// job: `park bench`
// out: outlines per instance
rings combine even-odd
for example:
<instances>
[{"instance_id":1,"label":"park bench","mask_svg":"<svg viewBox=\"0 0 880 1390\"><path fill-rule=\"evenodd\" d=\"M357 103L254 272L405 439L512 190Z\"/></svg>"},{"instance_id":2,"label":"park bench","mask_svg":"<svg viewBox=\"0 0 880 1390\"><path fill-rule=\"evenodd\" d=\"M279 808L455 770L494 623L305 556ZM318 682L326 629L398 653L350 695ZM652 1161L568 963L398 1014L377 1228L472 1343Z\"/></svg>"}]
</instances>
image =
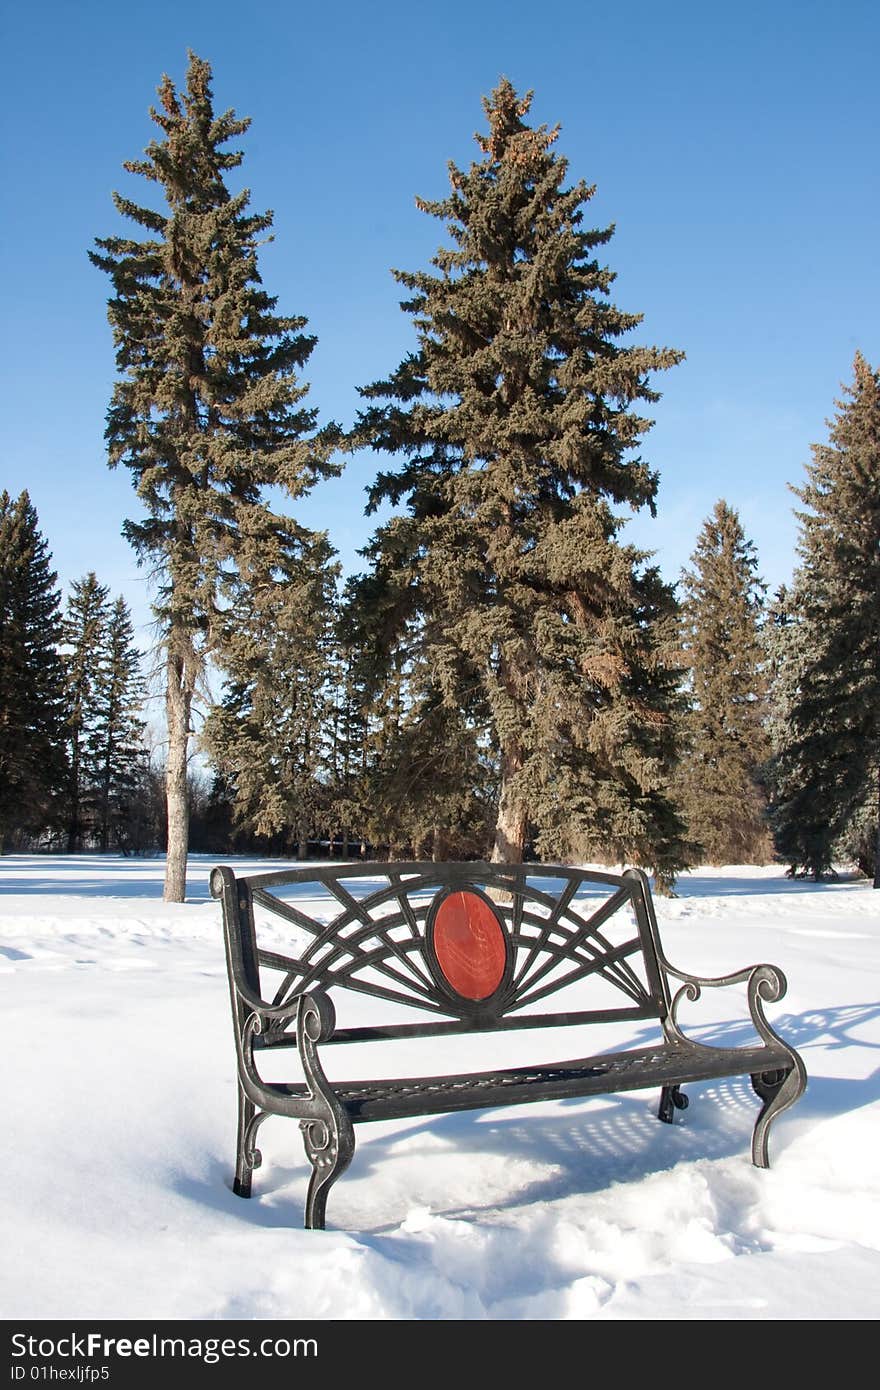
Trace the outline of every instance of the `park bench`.
<instances>
[{"instance_id":1,"label":"park bench","mask_svg":"<svg viewBox=\"0 0 880 1390\"><path fill-rule=\"evenodd\" d=\"M210 889L222 905L235 1041L239 1105L234 1192L250 1197L253 1171L261 1163L256 1130L269 1115L298 1119L311 1169L304 1226L323 1229L328 1190L353 1160L356 1124L659 1087L659 1118L668 1123L688 1104L681 1085L747 1075L762 1103L752 1135L752 1161L766 1168L770 1122L803 1094L807 1076L801 1058L768 1024L763 1005L783 998L787 985L781 970L763 963L720 978L701 978L672 967L663 954L647 876L634 868L618 874L563 866L472 863L364 863L314 866L237 878L228 866L213 870ZM682 1000L697 1001L705 987L744 984L754 1036L746 1045L716 1046L685 1036L677 1019ZM578 1050L570 1061L485 1066L490 1036L512 1030L573 1030ZM391 1043L426 1038L440 1039L441 1073L388 1077ZM327 1079L329 1048L338 1044L380 1044L374 1079ZM647 1020L655 1041L621 1050L591 1051L602 1025L642 1033ZM259 1057L285 1047L297 1049L296 1080L264 1080ZM353 993L370 998L367 1014L382 1020L337 1028L335 1007ZM461 1034L477 1067L449 1074L448 1057ZM540 1051L536 1037L527 1039L531 1055Z\"/></svg>"}]
</instances>

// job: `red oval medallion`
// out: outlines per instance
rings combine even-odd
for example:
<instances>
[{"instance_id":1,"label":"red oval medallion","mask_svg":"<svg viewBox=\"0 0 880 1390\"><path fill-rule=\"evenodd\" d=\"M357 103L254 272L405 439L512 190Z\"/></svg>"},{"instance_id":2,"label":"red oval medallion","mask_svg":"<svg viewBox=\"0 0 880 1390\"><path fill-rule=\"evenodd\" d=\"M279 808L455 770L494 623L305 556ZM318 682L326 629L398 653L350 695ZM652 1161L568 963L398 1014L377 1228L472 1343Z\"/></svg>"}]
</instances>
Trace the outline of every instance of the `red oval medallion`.
<instances>
[{"instance_id":1,"label":"red oval medallion","mask_svg":"<svg viewBox=\"0 0 880 1390\"><path fill-rule=\"evenodd\" d=\"M464 998L475 1001L486 999L496 991L504 975L507 957L505 933L496 915L486 900L472 892L461 891L450 894L442 901L433 922L433 947L440 969L452 989Z\"/></svg>"}]
</instances>

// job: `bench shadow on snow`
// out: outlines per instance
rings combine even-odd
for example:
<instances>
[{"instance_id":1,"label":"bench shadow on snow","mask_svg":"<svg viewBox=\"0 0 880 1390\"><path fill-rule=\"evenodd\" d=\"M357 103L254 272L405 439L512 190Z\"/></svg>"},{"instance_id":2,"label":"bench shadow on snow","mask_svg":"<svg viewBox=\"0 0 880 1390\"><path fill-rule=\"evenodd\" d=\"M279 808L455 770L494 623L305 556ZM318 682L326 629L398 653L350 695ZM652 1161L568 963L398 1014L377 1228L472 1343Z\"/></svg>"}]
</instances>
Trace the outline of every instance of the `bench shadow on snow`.
<instances>
[{"instance_id":1,"label":"bench shadow on snow","mask_svg":"<svg viewBox=\"0 0 880 1390\"><path fill-rule=\"evenodd\" d=\"M868 880L858 872L842 872L817 882L809 877L790 877L781 871L773 876L762 878L759 869L754 877L720 873L716 876L696 870L682 872L675 882L675 896L680 898L776 896L795 893L828 893L853 884L868 886Z\"/></svg>"},{"instance_id":2,"label":"bench shadow on snow","mask_svg":"<svg viewBox=\"0 0 880 1390\"><path fill-rule=\"evenodd\" d=\"M677 1163L740 1157L748 1167L751 1133L760 1105L746 1076L686 1086L690 1104L672 1127L655 1118L659 1095L649 1091L427 1117L393 1131L380 1124L356 1127L357 1150L351 1167L332 1191L328 1207L328 1229L380 1235L395 1231L413 1207L429 1205L433 1215L449 1218L509 1210L602 1191L614 1185L639 1182L673 1168ZM253 1227L300 1228L309 1171L295 1122L274 1117L261 1132L266 1165L255 1174L254 1197L246 1202L231 1194L233 1135L230 1121L228 1158L217 1158L200 1178L181 1175L175 1185L180 1194L233 1216ZM776 1122L770 1137L771 1165L783 1156L795 1124L808 1130L811 1123L842 1116L880 1099L880 1066L864 1079L810 1076L805 1096ZM776 1020L780 1033L802 1052L809 1074L811 1047L880 1049L880 1045L852 1036L852 1031L877 1021L880 1005L871 1003L785 1016ZM517 1185L515 1177L498 1184L505 1189L480 1200L481 1159L497 1174L505 1165L542 1170L541 1175ZM751 1034L747 1024L700 1031L704 1040L745 1043ZM412 1179L413 1168L426 1173L435 1164L437 1175L430 1197ZM436 1198L444 1186L443 1168L449 1169L449 1203ZM378 1175L384 1183L371 1202L370 1183ZM469 1184L468 1161L473 1161L473 1180Z\"/></svg>"}]
</instances>

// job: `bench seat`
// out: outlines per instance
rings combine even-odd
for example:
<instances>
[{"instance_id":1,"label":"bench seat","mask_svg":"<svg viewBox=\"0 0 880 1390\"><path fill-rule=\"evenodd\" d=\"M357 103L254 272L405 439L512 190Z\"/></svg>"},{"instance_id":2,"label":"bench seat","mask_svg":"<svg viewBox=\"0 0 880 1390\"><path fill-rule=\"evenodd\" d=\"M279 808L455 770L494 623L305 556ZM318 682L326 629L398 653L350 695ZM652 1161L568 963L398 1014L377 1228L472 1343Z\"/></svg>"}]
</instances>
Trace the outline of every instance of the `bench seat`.
<instances>
[{"instance_id":1,"label":"bench seat","mask_svg":"<svg viewBox=\"0 0 880 1390\"><path fill-rule=\"evenodd\" d=\"M732 1054L716 1048L663 1045L538 1065L489 1072L376 1081L369 1080L332 1082L334 1093L353 1123L437 1114L546 1100L572 1099L657 1086L669 1087L746 1074L757 1076L789 1067L789 1060L784 1052L765 1046L735 1049ZM295 1083L267 1083L267 1091L289 1097L307 1097L308 1087Z\"/></svg>"}]
</instances>

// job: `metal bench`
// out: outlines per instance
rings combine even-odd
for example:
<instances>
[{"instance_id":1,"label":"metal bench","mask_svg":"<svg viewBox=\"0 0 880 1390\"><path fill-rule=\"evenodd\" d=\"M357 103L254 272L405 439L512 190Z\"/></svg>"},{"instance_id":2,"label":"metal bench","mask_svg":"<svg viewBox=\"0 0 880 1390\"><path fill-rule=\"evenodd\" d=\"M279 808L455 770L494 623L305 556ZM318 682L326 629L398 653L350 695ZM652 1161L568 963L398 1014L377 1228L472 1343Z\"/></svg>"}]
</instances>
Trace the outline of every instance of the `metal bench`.
<instances>
[{"instance_id":1,"label":"metal bench","mask_svg":"<svg viewBox=\"0 0 880 1390\"><path fill-rule=\"evenodd\" d=\"M659 1118L668 1123L688 1104L681 1085L747 1075L762 1103L752 1138L752 1162L766 1168L770 1122L803 1094L807 1074L798 1053L768 1025L763 1004L782 999L787 985L781 970L763 963L721 978L701 978L672 967L663 954L647 877L635 868L616 874L545 864L427 863L366 863L302 868L238 878L228 866L213 870L210 889L222 904L236 1052L239 1104L235 1193L250 1197L253 1171L261 1162L255 1135L270 1114L298 1119L311 1169L304 1226L323 1229L328 1190L350 1163L355 1151L354 1126L359 1123L660 1087ZM632 1025L653 1019L656 1042L557 1062L393 1079L328 1080L319 1051L331 1044L378 1043L466 1034L473 1048L486 1048L485 1035L515 1029L574 1028L581 1048L584 1027ZM745 984L755 1039L746 1046L712 1046L685 1036L677 1022L681 1000L696 1001L705 987ZM382 1002L390 1021L337 1028L335 1005L348 990ZM284 1047L298 1049L297 1079L282 1083L261 1077L257 1055ZM287 951L268 949L281 933Z\"/></svg>"}]
</instances>

